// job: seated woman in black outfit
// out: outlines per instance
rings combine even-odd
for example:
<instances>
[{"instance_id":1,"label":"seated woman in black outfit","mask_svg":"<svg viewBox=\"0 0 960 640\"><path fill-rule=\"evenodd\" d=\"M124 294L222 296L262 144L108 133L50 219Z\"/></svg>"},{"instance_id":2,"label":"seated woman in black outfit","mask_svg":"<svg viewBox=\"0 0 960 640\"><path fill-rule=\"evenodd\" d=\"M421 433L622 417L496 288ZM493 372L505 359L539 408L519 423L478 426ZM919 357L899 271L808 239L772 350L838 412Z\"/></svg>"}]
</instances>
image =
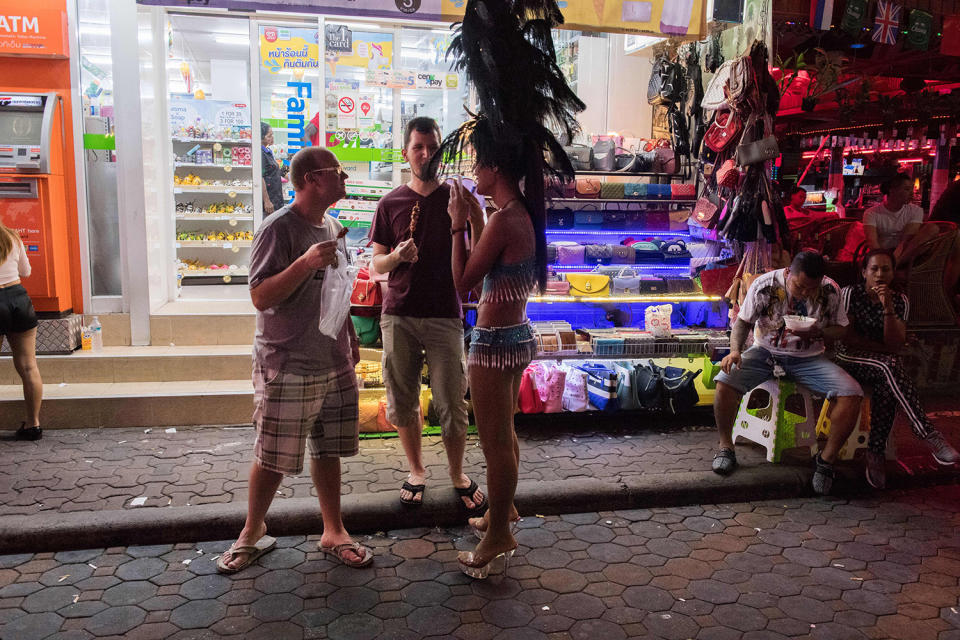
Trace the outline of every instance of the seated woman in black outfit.
<instances>
[{"instance_id":1,"label":"seated woman in black outfit","mask_svg":"<svg viewBox=\"0 0 960 640\"><path fill-rule=\"evenodd\" d=\"M891 251L875 250L867 254L862 263L863 283L843 288L840 296L850 323L844 341L838 345L837 363L845 369L860 383L872 387L870 429L865 477L872 486L879 489L885 487L885 447L898 408L902 409L910 422L914 434L928 446L937 462L943 465L957 464L960 456L935 428L921 406L916 388L904 371L899 353L906 341L906 321L909 311L909 302L906 296L891 289L896 263Z\"/></svg>"}]
</instances>

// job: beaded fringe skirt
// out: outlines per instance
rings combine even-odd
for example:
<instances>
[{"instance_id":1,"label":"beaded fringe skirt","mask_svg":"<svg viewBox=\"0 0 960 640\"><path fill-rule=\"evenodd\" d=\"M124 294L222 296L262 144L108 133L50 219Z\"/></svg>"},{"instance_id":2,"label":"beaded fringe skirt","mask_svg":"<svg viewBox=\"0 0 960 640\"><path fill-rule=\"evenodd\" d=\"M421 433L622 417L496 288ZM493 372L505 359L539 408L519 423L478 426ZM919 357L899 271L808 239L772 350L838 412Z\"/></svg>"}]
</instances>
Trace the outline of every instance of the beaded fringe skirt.
<instances>
[{"instance_id":1,"label":"beaded fringe skirt","mask_svg":"<svg viewBox=\"0 0 960 640\"><path fill-rule=\"evenodd\" d=\"M537 345L532 328L528 321L520 324L503 327L474 327L472 332L467 365L493 369L510 370L525 368L537 354Z\"/></svg>"}]
</instances>

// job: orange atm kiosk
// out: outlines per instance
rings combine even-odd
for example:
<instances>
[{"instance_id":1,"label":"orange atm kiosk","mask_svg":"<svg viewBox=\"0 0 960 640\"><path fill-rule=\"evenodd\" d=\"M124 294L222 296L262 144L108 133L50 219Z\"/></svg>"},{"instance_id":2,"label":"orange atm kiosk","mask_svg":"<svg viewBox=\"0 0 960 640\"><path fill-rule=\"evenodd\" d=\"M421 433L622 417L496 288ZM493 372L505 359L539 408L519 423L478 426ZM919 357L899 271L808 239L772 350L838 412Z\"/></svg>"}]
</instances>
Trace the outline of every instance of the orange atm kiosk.
<instances>
[{"instance_id":1,"label":"orange atm kiosk","mask_svg":"<svg viewBox=\"0 0 960 640\"><path fill-rule=\"evenodd\" d=\"M83 291L73 152L72 108L66 0L0 0L0 16L8 16L5 29L0 29L0 217L6 225L20 232L32 266L32 275L23 282L41 318L64 318L82 311Z\"/></svg>"},{"instance_id":2,"label":"orange atm kiosk","mask_svg":"<svg viewBox=\"0 0 960 640\"><path fill-rule=\"evenodd\" d=\"M63 164L64 134L62 101L56 93L0 93L0 217L7 226L19 232L31 263L32 274L23 281L37 311L49 317L65 316L73 311L70 277L67 218L68 206L66 196Z\"/></svg>"}]
</instances>

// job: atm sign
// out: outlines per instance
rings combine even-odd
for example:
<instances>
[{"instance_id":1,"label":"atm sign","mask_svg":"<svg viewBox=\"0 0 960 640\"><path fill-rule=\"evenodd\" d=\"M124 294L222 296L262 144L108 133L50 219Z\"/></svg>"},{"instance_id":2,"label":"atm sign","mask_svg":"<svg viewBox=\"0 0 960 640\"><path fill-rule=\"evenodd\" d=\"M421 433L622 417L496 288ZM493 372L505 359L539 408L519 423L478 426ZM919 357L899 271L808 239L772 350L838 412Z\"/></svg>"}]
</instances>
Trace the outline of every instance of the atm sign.
<instances>
[{"instance_id":1,"label":"atm sign","mask_svg":"<svg viewBox=\"0 0 960 640\"><path fill-rule=\"evenodd\" d=\"M29 3L25 3L20 0L0 0L0 55L9 55L35 57L52 57L63 58L68 57L67 18L65 10L31 9Z\"/></svg>"}]
</instances>

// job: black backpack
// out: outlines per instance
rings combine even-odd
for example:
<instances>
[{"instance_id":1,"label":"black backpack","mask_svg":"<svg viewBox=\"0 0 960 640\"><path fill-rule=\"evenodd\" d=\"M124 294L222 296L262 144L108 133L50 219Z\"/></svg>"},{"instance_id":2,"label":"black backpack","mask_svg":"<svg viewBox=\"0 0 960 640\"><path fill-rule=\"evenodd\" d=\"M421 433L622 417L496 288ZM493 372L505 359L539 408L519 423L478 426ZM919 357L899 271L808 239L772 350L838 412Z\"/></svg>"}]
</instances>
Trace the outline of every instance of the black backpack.
<instances>
[{"instance_id":1,"label":"black backpack","mask_svg":"<svg viewBox=\"0 0 960 640\"><path fill-rule=\"evenodd\" d=\"M645 409L661 409L664 401L664 389L661 375L662 369L650 361L646 363L637 363L634 368L632 386L639 405Z\"/></svg>"}]
</instances>

